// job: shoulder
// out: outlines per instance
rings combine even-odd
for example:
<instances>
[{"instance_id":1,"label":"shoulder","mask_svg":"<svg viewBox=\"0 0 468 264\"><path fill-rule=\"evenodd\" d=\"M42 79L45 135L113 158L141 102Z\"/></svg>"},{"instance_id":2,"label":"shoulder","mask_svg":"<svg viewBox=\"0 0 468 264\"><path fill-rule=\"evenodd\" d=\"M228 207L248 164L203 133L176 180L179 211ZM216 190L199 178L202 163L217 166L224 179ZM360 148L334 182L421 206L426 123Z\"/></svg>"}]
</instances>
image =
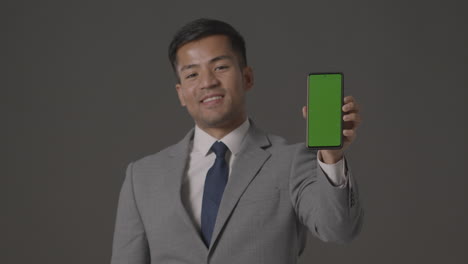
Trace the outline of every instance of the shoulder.
<instances>
[{"instance_id":1,"label":"shoulder","mask_svg":"<svg viewBox=\"0 0 468 264\"><path fill-rule=\"evenodd\" d=\"M274 156L280 157L284 159L292 159L297 155L316 156L316 151L307 148L305 142L295 143L291 143L281 136L266 132L255 124L251 119L251 125L248 136L247 144L256 145L269 152Z\"/></svg>"},{"instance_id":2,"label":"shoulder","mask_svg":"<svg viewBox=\"0 0 468 264\"><path fill-rule=\"evenodd\" d=\"M271 154L270 161L275 164L276 167L281 165L291 167L296 167L302 164L308 164L314 167L317 156L317 150L307 148L305 142L294 143L290 143L284 138L280 136L274 134L268 133L263 133L270 143L264 150Z\"/></svg>"},{"instance_id":3,"label":"shoulder","mask_svg":"<svg viewBox=\"0 0 468 264\"><path fill-rule=\"evenodd\" d=\"M163 162L169 157L172 155L174 149L176 148L177 144L173 144L173 145L167 147L159 151L145 156L139 159L132 161L133 166L137 166L138 167L152 165L158 163Z\"/></svg>"},{"instance_id":4,"label":"shoulder","mask_svg":"<svg viewBox=\"0 0 468 264\"><path fill-rule=\"evenodd\" d=\"M190 146L191 141L193 136L193 129L188 132L184 138L177 143L169 146L155 153L145 156L130 163L129 167L133 167L133 169L146 170L153 170L167 166L169 161L174 158L179 158L177 159L185 158L188 154Z\"/></svg>"},{"instance_id":5,"label":"shoulder","mask_svg":"<svg viewBox=\"0 0 468 264\"><path fill-rule=\"evenodd\" d=\"M295 143L291 143L289 142L284 138L280 136L268 133L266 135L269 140L271 144L268 149L268 151L273 152L279 152L288 155L294 155L300 153L309 153L314 152L314 151L307 148L304 142Z\"/></svg>"}]
</instances>

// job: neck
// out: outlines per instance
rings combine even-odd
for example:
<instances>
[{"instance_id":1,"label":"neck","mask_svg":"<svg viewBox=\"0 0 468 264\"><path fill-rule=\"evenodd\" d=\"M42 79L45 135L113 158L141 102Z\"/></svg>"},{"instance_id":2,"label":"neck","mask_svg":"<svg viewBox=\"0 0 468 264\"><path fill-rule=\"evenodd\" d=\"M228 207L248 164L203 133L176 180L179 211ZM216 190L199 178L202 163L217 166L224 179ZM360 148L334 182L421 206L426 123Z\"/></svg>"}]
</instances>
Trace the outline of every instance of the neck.
<instances>
[{"instance_id":1,"label":"neck","mask_svg":"<svg viewBox=\"0 0 468 264\"><path fill-rule=\"evenodd\" d=\"M197 124L199 127L201 129L211 136L219 140L221 139L234 130L244 123L242 122L246 121L246 117L244 116L245 117L239 119L234 122L230 122L222 126L213 127L201 126Z\"/></svg>"}]
</instances>

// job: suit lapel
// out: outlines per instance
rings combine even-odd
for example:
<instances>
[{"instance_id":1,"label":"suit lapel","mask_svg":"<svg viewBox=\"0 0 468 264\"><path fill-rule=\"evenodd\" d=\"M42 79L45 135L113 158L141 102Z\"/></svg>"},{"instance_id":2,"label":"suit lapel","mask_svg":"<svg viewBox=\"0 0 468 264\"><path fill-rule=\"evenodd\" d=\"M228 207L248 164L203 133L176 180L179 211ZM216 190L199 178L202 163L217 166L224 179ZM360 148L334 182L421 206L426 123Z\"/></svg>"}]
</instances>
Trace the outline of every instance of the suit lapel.
<instances>
[{"instance_id":1,"label":"suit lapel","mask_svg":"<svg viewBox=\"0 0 468 264\"><path fill-rule=\"evenodd\" d=\"M169 183L170 183L168 187L175 203L175 209L181 218L182 218L189 228L196 242L194 246L198 247L202 250L207 250L205 245L196 226L183 203L182 198L182 187L188 161L191 141L193 137L194 130L192 129L179 143L174 146L170 153L167 163Z\"/></svg>"},{"instance_id":2,"label":"suit lapel","mask_svg":"<svg viewBox=\"0 0 468 264\"><path fill-rule=\"evenodd\" d=\"M255 177L263 165L270 156L271 154L263 149L264 148L271 145L266 135L255 127L251 120L251 125L245 140L242 144L241 150L238 154L234 163L228 183L227 183L219 209L216 222L212 236L210 250L211 250L219 235L226 223L240 198L249 184Z\"/></svg>"}]
</instances>

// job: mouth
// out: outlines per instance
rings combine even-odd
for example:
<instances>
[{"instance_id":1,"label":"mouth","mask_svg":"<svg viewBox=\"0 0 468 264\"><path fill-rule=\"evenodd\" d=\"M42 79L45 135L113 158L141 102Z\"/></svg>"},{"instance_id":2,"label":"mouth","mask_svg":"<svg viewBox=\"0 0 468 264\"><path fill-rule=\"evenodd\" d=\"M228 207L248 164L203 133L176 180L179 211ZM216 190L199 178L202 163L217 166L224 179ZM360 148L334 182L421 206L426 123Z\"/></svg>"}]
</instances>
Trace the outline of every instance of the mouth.
<instances>
[{"instance_id":1,"label":"mouth","mask_svg":"<svg viewBox=\"0 0 468 264\"><path fill-rule=\"evenodd\" d=\"M213 103L217 102L225 97L222 95L210 95L205 97L200 101L200 102L204 104Z\"/></svg>"}]
</instances>

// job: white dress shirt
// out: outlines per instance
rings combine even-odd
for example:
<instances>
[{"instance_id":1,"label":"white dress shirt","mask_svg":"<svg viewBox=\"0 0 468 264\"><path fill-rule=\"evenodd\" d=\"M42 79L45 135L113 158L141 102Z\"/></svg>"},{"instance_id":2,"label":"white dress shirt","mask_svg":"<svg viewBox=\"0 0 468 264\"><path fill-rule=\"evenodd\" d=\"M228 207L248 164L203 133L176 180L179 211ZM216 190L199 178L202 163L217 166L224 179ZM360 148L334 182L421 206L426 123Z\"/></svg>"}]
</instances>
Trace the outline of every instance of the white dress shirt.
<instances>
[{"instance_id":1,"label":"white dress shirt","mask_svg":"<svg viewBox=\"0 0 468 264\"><path fill-rule=\"evenodd\" d=\"M213 144L218 140L201 129L197 125L195 128L193 142L190 152L189 159L182 187L182 197L184 205L199 229L201 228L201 212L205 178L208 171L214 163L216 156L210 149ZM229 177L231 173L231 169L236 159L236 155L239 153L241 145L245 138L248 130L250 126L250 122L247 118L244 123L221 139L219 141L223 142L228 148L226 155L226 160L229 165ZM317 158L320 167L334 185L343 188L346 184L345 168L343 159L334 164L326 164L320 161L321 157L320 150Z\"/></svg>"}]
</instances>

